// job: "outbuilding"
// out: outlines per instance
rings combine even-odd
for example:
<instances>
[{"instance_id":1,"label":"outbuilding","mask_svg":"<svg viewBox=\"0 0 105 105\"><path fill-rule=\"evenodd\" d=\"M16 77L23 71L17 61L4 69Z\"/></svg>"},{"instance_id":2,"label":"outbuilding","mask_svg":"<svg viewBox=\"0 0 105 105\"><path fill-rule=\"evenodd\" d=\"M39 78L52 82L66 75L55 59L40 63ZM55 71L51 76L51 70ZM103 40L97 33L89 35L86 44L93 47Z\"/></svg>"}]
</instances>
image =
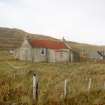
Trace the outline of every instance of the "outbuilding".
<instances>
[{"instance_id":1,"label":"outbuilding","mask_svg":"<svg viewBox=\"0 0 105 105\"><path fill-rule=\"evenodd\" d=\"M70 50L66 44L62 41L51 40L47 39L25 39L20 47L15 50L15 58L20 59L18 60L23 60L35 62L65 62L65 63L67 62L71 62L71 59L73 59L73 55L71 50L70 52Z\"/></svg>"}]
</instances>

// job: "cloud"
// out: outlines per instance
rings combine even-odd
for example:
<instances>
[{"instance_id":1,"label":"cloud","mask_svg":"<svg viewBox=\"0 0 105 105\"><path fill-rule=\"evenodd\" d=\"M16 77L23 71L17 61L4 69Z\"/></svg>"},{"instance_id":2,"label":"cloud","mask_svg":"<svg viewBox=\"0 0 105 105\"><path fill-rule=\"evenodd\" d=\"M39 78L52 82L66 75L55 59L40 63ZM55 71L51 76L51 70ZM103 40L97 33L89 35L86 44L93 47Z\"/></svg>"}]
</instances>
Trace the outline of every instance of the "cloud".
<instances>
[{"instance_id":1,"label":"cloud","mask_svg":"<svg viewBox=\"0 0 105 105\"><path fill-rule=\"evenodd\" d=\"M26 30L26 31L35 33L51 35L58 38L63 38L61 37L65 34L66 38L67 36L71 39L69 40L73 40L85 42L92 42L92 41L96 43L96 40L104 40L105 38L104 39L105 30L104 32L105 22L105 10L104 1L102 0L57 0L0 0L0 26L5 26L19 28ZM101 37L98 36L101 35ZM93 38L95 37L96 39Z\"/></svg>"},{"instance_id":2,"label":"cloud","mask_svg":"<svg viewBox=\"0 0 105 105\"><path fill-rule=\"evenodd\" d=\"M0 0L0 2L4 3L8 4L7 3L11 4L12 3L17 3L21 1L22 0Z\"/></svg>"}]
</instances>

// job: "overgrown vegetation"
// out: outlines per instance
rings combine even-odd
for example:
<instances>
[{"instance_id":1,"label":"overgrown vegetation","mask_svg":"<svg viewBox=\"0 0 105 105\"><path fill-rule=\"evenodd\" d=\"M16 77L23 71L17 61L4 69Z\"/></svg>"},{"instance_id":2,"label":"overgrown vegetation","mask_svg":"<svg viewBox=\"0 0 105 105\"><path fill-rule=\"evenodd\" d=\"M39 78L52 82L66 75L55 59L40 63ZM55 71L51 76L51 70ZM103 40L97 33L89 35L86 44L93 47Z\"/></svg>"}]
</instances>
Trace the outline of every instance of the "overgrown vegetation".
<instances>
[{"instance_id":1,"label":"overgrown vegetation","mask_svg":"<svg viewBox=\"0 0 105 105\"><path fill-rule=\"evenodd\" d=\"M97 105L101 104L103 105L105 102L105 88L104 84L105 80L105 64L91 62L66 64L58 64L52 63L54 64L48 63L35 63L18 61L13 59L12 58L8 53L3 51L4 52L0 52L0 62L0 105L32 105L32 77L33 73L36 73L39 79L39 105ZM67 79L68 81L68 93L67 98L64 102L63 96L64 80ZM87 90L88 90L88 82L89 78L92 78L92 85L89 93Z\"/></svg>"}]
</instances>

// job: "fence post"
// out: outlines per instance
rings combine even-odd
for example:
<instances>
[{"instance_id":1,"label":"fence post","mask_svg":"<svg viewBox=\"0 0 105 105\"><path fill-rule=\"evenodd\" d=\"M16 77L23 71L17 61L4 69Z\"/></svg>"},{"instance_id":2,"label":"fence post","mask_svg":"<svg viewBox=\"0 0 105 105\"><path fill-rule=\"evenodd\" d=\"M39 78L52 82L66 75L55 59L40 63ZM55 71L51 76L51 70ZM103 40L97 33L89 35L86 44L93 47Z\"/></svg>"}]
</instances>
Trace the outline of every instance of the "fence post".
<instances>
[{"instance_id":1,"label":"fence post","mask_svg":"<svg viewBox=\"0 0 105 105\"><path fill-rule=\"evenodd\" d=\"M89 78L88 89L88 93L90 91L92 80L93 79Z\"/></svg>"},{"instance_id":2,"label":"fence post","mask_svg":"<svg viewBox=\"0 0 105 105\"><path fill-rule=\"evenodd\" d=\"M33 74L33 105L37 105L38 103L38 80L36 74Z\"/></svg>"},{"instance_id":3,"label":"fence post","mask_svg":"<svg viewBox=\"0 0 105 105\"><path fill-rule=\"evenodd\" d=\"M68 98L67 97L67 80L65 80L64 85L64 99Z\"/></svg>"}]
</instances>

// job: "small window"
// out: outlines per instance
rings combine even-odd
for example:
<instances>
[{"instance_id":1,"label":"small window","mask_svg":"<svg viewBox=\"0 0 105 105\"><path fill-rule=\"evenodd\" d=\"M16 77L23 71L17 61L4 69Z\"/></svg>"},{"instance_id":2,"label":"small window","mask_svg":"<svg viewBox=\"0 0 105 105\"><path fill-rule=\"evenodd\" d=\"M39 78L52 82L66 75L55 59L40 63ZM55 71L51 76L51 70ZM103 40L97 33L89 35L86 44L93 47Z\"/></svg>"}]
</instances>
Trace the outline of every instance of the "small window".
<instances>
[{"instance_id":1,"label":"small window","mask_svg":"<svg viewBox=\"0 0 105 105\"><path fill-rule=\"evenodd\" d=\"M44 49L42 49L41 54L44 54Z\"/></svg>"},{"instance_id":2,"label":"small window","mask_svg":"<svg viewBox=\"0 0 105 105\"><path fill-rule=\"evenodd\" d=\"M47 49L43 48L41 50L41 55L45 56L46 54L46 50Z\"/></svg>"}]
</instances>

